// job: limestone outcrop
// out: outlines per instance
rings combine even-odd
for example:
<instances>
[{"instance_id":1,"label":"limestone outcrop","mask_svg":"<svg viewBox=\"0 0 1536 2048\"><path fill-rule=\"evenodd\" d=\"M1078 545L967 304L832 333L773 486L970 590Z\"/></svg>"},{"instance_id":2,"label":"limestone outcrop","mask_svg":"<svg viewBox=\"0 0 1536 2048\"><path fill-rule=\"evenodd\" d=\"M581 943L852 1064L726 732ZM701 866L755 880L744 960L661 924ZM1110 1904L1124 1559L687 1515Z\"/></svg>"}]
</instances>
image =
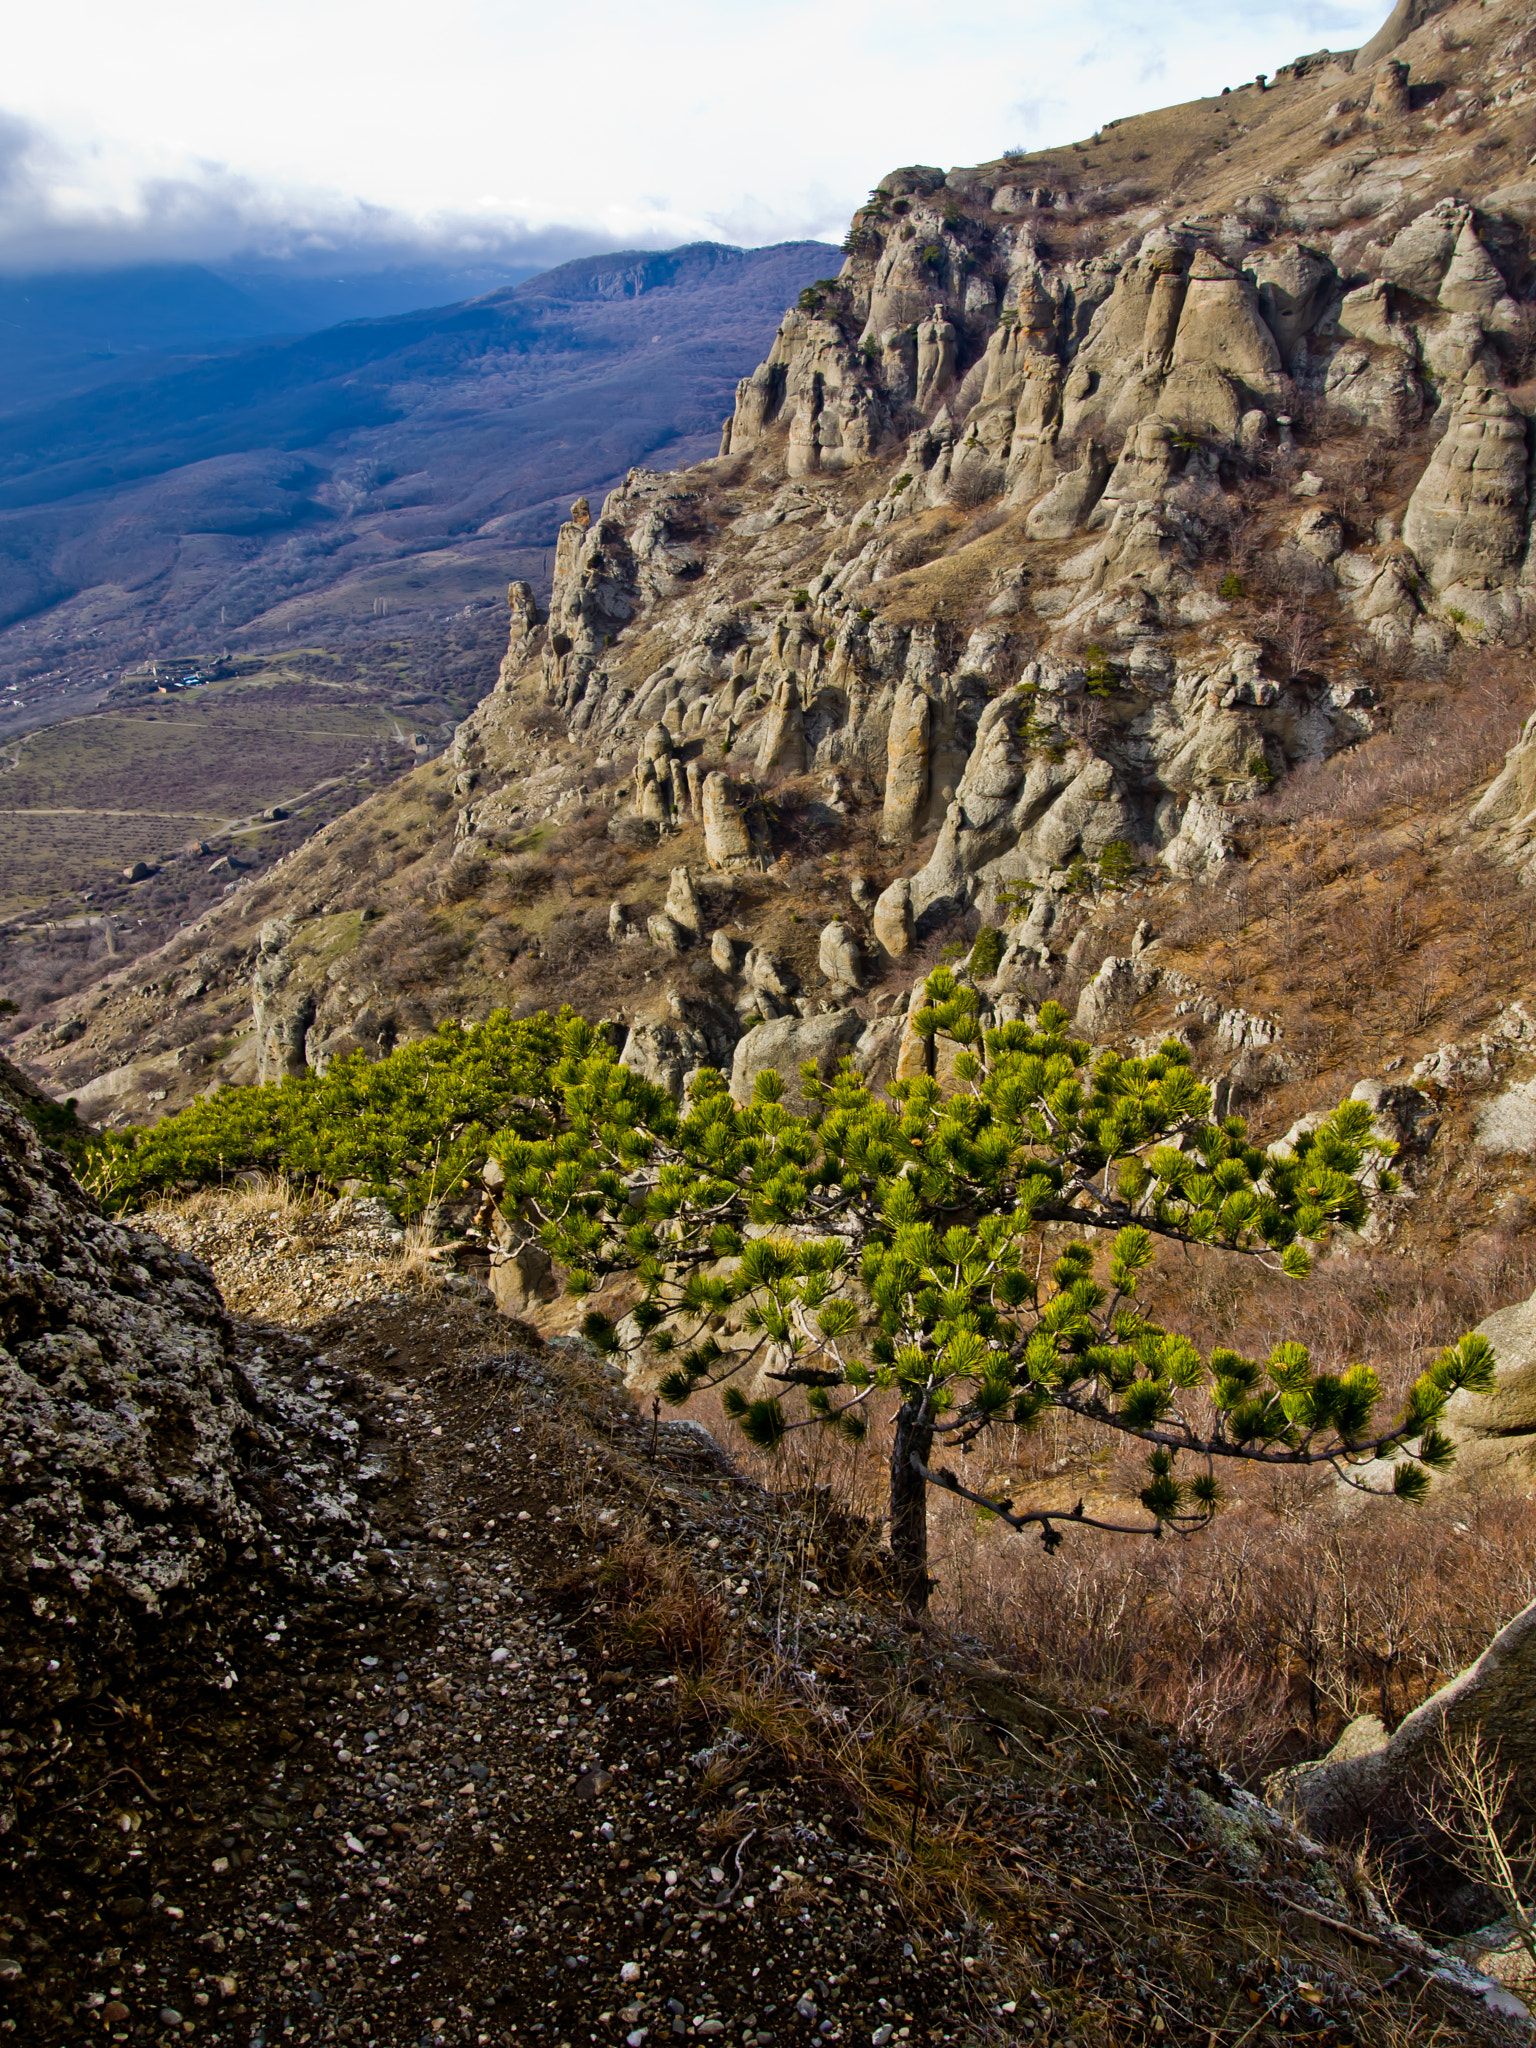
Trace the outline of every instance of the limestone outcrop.
<instances>
[{"instance_id":1,"label":"limestone outcrop","mask_svg":"<svg viewBox=\"0 0 1536 2048\"><path fill-rule=\"evenodd\" d=\"M1536 874L1531 855L1532 842L1536 839L1536 714L1526 722L1515 745L1509 750L1502 769L1469 815L1472 826L1496 830L1505 859L1522 866L1522 879L1531 880Z\"/></svg>"},{"instance_id":2,"label":"limestone outcrop","mask_svg":"<svg viewBox=\"0 0 1536 2048\"><path fill-rule=\"evenodd\" d=\"M357 1426L303 1384L314 1379L313 1357L236 1338L208 1269L151 1233L102 1218L27 1121L0 1094L0 1258L7 1280L0 1315L0 1450L7 1476L0 1526L0 1712L22 1725L126 1679L137 1659L166 1655L164 1623L217 1583L229 1594L274 1566L294 1583L343 1593L363 1583L350 1554L367 1525L353 1489Z\"/></svg>"},{"instance_id":3,"label":"limestone outcrop","mask_svg":"<svg viewBox=\"0 0 1536 2048\"><path fill-rule=\"evenodd\" d=\"M1419 1834L1424 1826L1422 1803L1446 1741L1478 1732L1489 1749L1496 1749L1500 1767L1513 1773L1513 1801L1522 1815L1536 1814L1536 1606L1535 1602L1515 1615L1474 1663L1403 1720L1389 1739L1375 1716L1369 1725L1352 1724L1332 1753L1314 1767L1299 1767L1271 1785L1311 1837L1327 1842L1359 1842L1368 1832L1379 1849L1398 1839Z\"/></svg>"},{"instance_id":4,"label":"limestone outcrop","mask_svg":"<svg viewBox=\"0 0 1536 2048\"><path fill-rule=\"evenodd\" d=\"M803 1115L807 1108L800 1069L807 1064L814 1066L819 1079L828 1081L844 1058L851 1057L866 1029L865 1022L854 1009L837 1009L806 1018L790 1016L759 1024L738 1041L730 1069L730 1089L735 1101L750 1102L758 1073L771 1070L783 1077L785 1085L781 1100L789 1108Z\"/></svg>"},{"instance_id":5,"label":"limestone outcrop","mask_svg":"<svg viewBox=\"0 0 1536 2048\"><path fill-rule=\"evenodd\" d=\"M307 1064L306 1039L317 1014L314 993L294 977L289 948L293 927L285 920L268 920L261 928L252 976L253 1022L259 1084L264 1084L304 1073Z\"/></svg>"},{"instance_id":6,"label":"limestone outcrop","mask_svg":"<svg viewBox=\"0 0 1536 2048\"><path fill-rule=\"evenodd\" d=\"M819 971L834 988L843 991L854 991L863 985L864 966L861 942L855 929L843 920L833 920L820 933L818 961Z\"/></svg>"},{"instance_id":7,"label":"limestone outcrop","mask_svg":"<svg viewBox=\"0 0 1536 2048\"><path fill-rule=\"evenodd\" d=\"M749 795L723 773L713 772L704 779L702 791L702 821L706 856L712 868L725 871L759 865L761 861L759 841Z\"/></svg>"},{"instance_id":8,"label":"limestone outcrop","mask_svg":"<svg viewBox=\"0 0 1536 2048\"><path fill-rule=\"evenodd\" d=\"M925 813L928 800L932 706L929 696L919 685L904 678L898 686L888 728L884 808L882 820L882 837L897 844L912 840Z\"/></svg>"},{"instance_id":9,"label":"limestone outcrop","mask_svg":"<svg viewBox=\"0 0 1536 2048\"><path fill-rule=\"evenodd\" d=\"M1454 601L1495 629L1510 615L1495 593L1515 581L1527 542L1527 423L1504 391L1478 386L1465 389L1452 412L1450 422L1412 496L1403 521L1403 540L1416 556L1432 588L1444 603Z\"/></svg>"},{"instance_id":10,"label":"limestone outcrop","mask_svg":"<svg viewBox=\"0 0 1536 2048\"><path fill-rule=\"evenodd\" d=\"M890 959L900 959L910 950L914 939L914 919L911 883L907 877L898 877L878 898L872 911L872 927L875 940Z\"/></svg>"},{"instance_id":11,"label":"limestone outcrop","mask_svg":"<svg viewBox=\"0 0 1536 2048\"><path fill-rule=\"evenodd\" d=\"M727 1069L740 1031L735 1019L712 1003L687 996L670 986L655 1006L634 1018L620 1054L621 1063L681 1101L690 1075L703 1066Z\"/></svg>"}]
</instances>

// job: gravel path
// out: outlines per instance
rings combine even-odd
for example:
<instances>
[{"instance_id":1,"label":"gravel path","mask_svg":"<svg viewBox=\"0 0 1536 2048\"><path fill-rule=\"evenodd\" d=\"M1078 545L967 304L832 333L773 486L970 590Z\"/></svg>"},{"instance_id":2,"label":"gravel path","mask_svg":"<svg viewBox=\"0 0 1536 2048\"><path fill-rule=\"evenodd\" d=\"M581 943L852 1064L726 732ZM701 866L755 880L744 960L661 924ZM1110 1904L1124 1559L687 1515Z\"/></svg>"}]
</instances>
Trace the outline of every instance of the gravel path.
<instances>
[{"instance_id":1,"label":"gravel path","mask_svg":"<svg viewBox=\"0 0 1536 2048\"><path fill-rule=\"evenodd\" d=\"M355 1420L370 1524L363 1593L344 1602L308 1602L256 1558L222 1614L186 1627L171 1676L132 1701L100 1699L46 1751L22 1756L0 1730L0 1758L23 1785L0 1940L1 2031L26 2042L475 2044L728 2044L1095 2043L1428 2040L1444 2016L1417 1969L1423 2033L1378 2031L1397 2011L1377 1988L1404 1959L1371 1933L1320 1940L1320 1916L1348 1923L1357 1907L1297 1838L1234 1810L1214 1774L1141 1725L1028 1697L966 1648L909 1627L882 1593L870 1543L826 1501L783 1503L740 1477L702 1431L637 1416L611 1370L576 1339L540 1344L466 1292L402 1280L357 1215L318 1246L246 1217L158 1219L168 1236L210 1258L232 1304L280 1303L297 1327L246 1324L242 1339ZM1455 2039L1499 2037L1457 2005Z\"/></svg>"}]
</instances>

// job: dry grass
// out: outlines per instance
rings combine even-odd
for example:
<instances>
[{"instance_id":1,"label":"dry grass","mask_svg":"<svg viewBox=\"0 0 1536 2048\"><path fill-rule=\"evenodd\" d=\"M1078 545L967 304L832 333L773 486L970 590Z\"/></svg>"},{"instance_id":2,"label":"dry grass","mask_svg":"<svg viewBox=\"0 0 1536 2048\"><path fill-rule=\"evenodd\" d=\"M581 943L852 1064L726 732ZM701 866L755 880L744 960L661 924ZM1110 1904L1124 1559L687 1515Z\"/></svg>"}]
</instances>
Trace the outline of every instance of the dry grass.
<instances>
[{"instance_id":1,"label":"dry grass","mask_svg":"<svg viewBox=\"0 0 1536 2048\"><path fill-rule=\"evenodd\" d=\"M1024 1682L955 1654L954 1638L927 1635L940 1680L914 1677L914 1666L829 1688L849 1672L809 1672L773 1646L732 1639L680 1694L681 1708L725 1732L699 1782L701 1839L730 1867L730 1850L755 1833L756 1805L742 1781L770 1772L816 1786L825 1813L849 1815L862 1894L894 1902L916 1951L941 1971L963 1954L989 1987L973 2014L977 2042L1015 2037L996 2015L1053 2011L1081 2042L1135 2048L1150 2039L1254 2041L1301 1985L1347 1986L1355 2039L1402 2048L1450 2039L1430 1986L1407 1990L1389 1943L1296 1901L1278 1867L1253 1885L1238 1877L1198 1824L1167 1825L1168 1752L1136 1715L1082 1708L1055 1674ZM779 1880L784 1911L814 1904L817 1894L786 1867ZM1360 1872L1343 1869L1345 1894L1364 1904ZM646 1570L670 1585L670 1566Z\"/></svg>"},{"instance_id":2,"label":"dry grass","mask_svg":"<svg viewBox=\"0 0 1536 2048\"><path fill-rule=\"evenodd\" d=\"M611 1546L597 1580L610 1605L609 1629L630 1657L660 1657L672 1671L699 1673L713 1664L720 1654L724 1636L724 1617L718 1602L704 1592L684 1556L632 1533Z\"/></svg>"},{"instance_id":3,"label":"dry grass","mask_svg":"<svg viewBox=\"0 0 1536 2048\"><path fill-rule=\"evenodd\" d=\"M1253 1786L1277 1765L1324 1752L1357 1713L1378 1712L1390 1727L1478 1653L1493 1634L1536 1594L1536 1500L1469 1497L1447 1488L1422 1509L1340 1496L1329 1476L1238 1469L1222 1474L1229 1505L1211 1533L1157 1543L1079 1533L1057 1557L950 1497L930 1497L934 1620L993 1647L1008 1666L1086 1702L1107 1701L1162 1722ZM1390 1401L1449 1338L1536 1281L1536 1247L1520 1241L1518 1280L1505 1264L1458 1275L1423 1262L1406 1282L1400 1262L1350 1262L1280 1296L1227 1288L1215 1254L1176 1281L1186 1312L1175 1320L1208 1343L1213 1331L1263 1354L1282 1333L1299 1337L1332 1365L1365 1355L1380 1365ZM796 1431L773 1457L753 1451L704 1398L691 1408L785 1506L786 1551L762 1567L775 1592L772 1635L788 1657L797 1651L803 1579L882 1594L888 1584L880 1538L887 1491L888 1416L877 1414L862 1445L825 1430ZM1056 1415L1028 1433L1002 1429L977 1448L974 1480L1029 1500L1132 1505L1145 1475L1115 1433Z\"/></svg>"},{"instance_id":4,"label":"dry grass","mask_svg":"<svg viewBox=\"0 0 1536 2048\"><path fill-rule=\"evenodd\" d=\"M330 1200L284 1176L261 1173L241 1178L240 1182L225 1188L207 1188L163 1201L158 1211L194 1223L215 1222L230 1231L263 1226L282 1229L294 1253L309 1251L326 1236L325 1210Z\"/></svg>"}]
</instances>

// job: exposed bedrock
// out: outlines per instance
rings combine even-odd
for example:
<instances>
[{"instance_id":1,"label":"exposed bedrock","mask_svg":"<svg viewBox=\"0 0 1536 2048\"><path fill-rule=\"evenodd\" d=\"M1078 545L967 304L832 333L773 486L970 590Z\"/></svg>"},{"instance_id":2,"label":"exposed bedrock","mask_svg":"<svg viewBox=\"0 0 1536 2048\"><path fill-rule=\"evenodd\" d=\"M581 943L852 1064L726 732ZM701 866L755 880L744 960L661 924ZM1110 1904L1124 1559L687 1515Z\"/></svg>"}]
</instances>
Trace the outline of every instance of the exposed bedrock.
<instances>
[{"instance_id":1,"label":"exposed bedrock","mask_svg":"<svg viewBox=\"0 0 1536 2048\"><path fill-rule=\"evenodd\" d=\"M1403 132L1438 162L1451 103L1425 97L1411 26L1352 79L1345 57L1306 62L1284 90L1316 96L1317 127L1272 178L1205 208L1131 202L1100 230L1092 208L998 167L893 172L856 214L839 277L807 289L738 393L719 461L675 475L639 470L561 528L547 621L514 589L505 687L475 713L463 746L465 854L493 851L551 813L518 795L527 771L514 719L529 700L556 711L570 738L633 778L612 834L642 843L700 828L710 869L792 874L804 856L785 829L873 828L889 865L863 917L871 958L898 959L961 909L1016 918L1061 869L1123 840L1144 861L1193 877L1234 859L1239 808L1287 773L1371 732L1377 665L1437 665L1469 634L1521 645L1536 621L1525 364L1536 198L1476 201L1470 189L1415 206ZM1381 481L1376 455L1412 449L1420 474ZM1231 145L1268 106L1233 94ZM654 900L638 917L662 916L685 945L694 928ZM281 1029L267 1032L274 1072L287 1056Z\"/></svg>"},{"instance_id":2,"label":"exposed bedrock","mask_svg":"<svg viewBox=\"0 0 1536 2048\"><path fill-rule=\"evenodd\" d=\"M237 1344L208 1268L150 1233L103 1218L0 1087L0 1254L7 1280L0 1312L0 1447L5 1469L4 1512L0 1519L0 1713L22 1724L126 1680L143 1657L164 1654L163 1621L217 1584L232 1589L271 1566L318 1591L351 1592L367 1581L349 1559L366 1526L348 1475L356 1465L356 1425L302 1390L293 1364Z\"/></svg>"}]
</instances>

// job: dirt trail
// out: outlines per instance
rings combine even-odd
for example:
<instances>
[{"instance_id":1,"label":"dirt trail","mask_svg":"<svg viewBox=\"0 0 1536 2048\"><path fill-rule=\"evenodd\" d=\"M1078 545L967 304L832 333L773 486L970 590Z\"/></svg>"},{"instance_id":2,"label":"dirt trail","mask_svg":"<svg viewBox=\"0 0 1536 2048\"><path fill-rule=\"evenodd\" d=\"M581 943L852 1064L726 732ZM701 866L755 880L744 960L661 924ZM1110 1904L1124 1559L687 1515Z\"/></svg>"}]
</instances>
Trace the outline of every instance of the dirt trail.
<instances>
[{"instance_id":1,"label":"dirt trail","mask_svg":"<svg viewBox=\"0 0 1536 2048\"><path fill-rule=\"evenodd\" d=\"M827 1501L780 1501L738 1475L703 1431L638 1415L613 1373L579 1339L544 1343L465 1292L404 1277L359 1206L329 1234L238 1209L156 1218L168 1235L209 1255L232 1305L282 1310L286 1323L245 1321L238 1340L349 1410L361 1438L369 1592L322 1606L250 1570L269 1593L236 1629L181 1624L171 1676L127 1700L98 1699L24 1779L3 1900L0 2031L24 2042L307 2044L588 2044L991 2043L1316 2042L1514 2039L1348 1898L1330 1867L1239 1804L1199 1759L1124 1717L1026 1696L972 1647L910 1627L884 1593L875 1545Z\"/></svg>"}]
</instances>

